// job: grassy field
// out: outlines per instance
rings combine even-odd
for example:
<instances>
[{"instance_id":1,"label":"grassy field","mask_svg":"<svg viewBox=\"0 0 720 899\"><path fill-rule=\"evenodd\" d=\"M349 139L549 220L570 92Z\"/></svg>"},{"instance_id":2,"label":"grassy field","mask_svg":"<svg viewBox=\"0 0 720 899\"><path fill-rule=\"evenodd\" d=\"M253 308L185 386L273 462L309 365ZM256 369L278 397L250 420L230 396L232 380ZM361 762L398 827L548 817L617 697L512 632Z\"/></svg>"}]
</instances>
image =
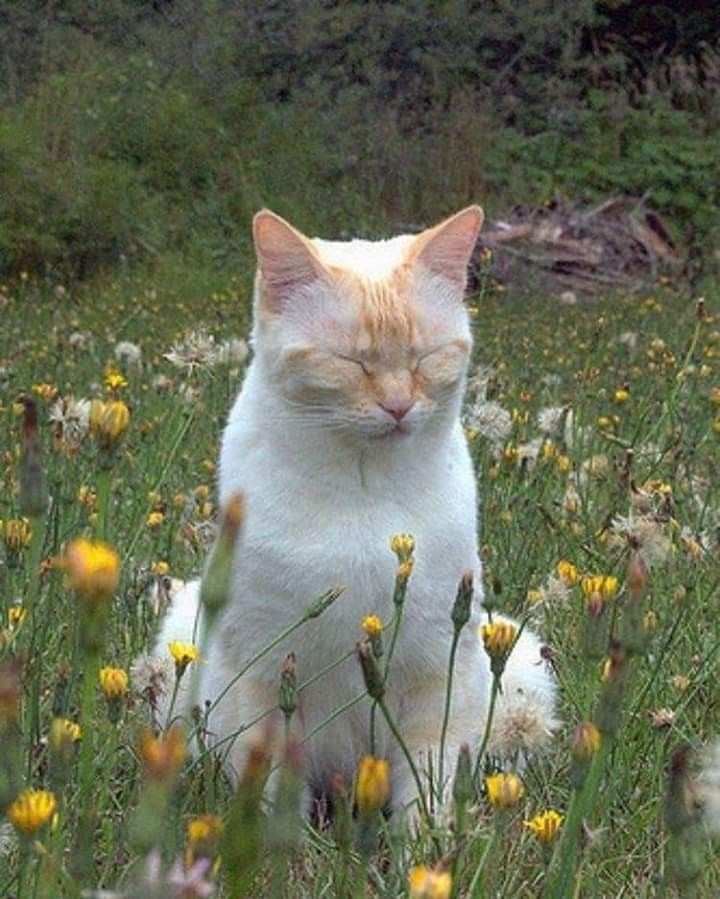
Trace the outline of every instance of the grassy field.
<instances>
[{"instance_id":1,"label":"grassy field","mask_svg":"<svg viewBox=\"0 0 720 899\"><path fill-rule=\"evenodd\" d=\"M476 354L466 410L468 435L477 466L486 598L542 633L561 687L563 723L541 758L523 771L503 810L481 781L453 814L410 836L399 820L384 821L371 807L353 823L346 793L338 793L336 824L314 830L291 811L298 787L294 750L289 753L278 807L265 818L258 810L258 787L265 767L261 751L235 797L211 757L183 761L180 743L143 733L152 721L145 674L134 668L126 691L123 677L97 668L131 669L134 658L150 648L158 619L149 588L165 574L182 579L199 570L215 534L214 468L221 428L244 369L242 346L225 341L248 337L250 276L194 278L157 272L78 289L49 289L26 279L0 287L0 450L2 454L0 611L0 806L10 820L0 826L0 897L78 896L91 887L137 896L209 896L213 880L223 896L441 896L453 896L717 896L720 864L700 820L720 803L696 776L720 730L720 634L717 627L720 571L720 294L699 298L665 284L646 294L564 306L554 297L514 298L490 288L469 300L476 328ZM118 589L85 583L64 550L75 538L101 536L117 551L121 569ZM122 400L131 412L125 432L117 418L84 434L83 417L57 425L59 398ZM39 477L35 468L20 485L35 443L21 394L37 401L44 473L51 500L48 514L21 521ZM558 836L546 842L524 823L550 809L565 816ZM602 733L599 746L591 739L576 725L593 719ZM25 787L52 792L18 804L17 793ZM348 634L348 651L362 635L360 608L357 633Z\"/></svg>"}]
</instances>

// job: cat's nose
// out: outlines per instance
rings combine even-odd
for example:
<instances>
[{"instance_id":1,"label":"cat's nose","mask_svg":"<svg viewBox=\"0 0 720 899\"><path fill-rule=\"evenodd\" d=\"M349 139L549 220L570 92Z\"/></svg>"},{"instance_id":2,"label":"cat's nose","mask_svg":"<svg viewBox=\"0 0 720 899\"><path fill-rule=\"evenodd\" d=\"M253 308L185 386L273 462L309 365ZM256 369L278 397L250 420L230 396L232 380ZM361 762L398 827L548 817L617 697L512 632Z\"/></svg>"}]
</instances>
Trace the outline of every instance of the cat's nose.
<instances>
[{"instance_id":1,"label":"cat's nose","mask_svg":"<svg viewBox=\"0 0 720 899\"><path fill-rule=\"evenodd\" d=\"M401 401L403 400L392 400L379 404L383 410L390 414L398 423L402 420L410 410L414 404L414 400Z\"/></svg>"}]
</instances>

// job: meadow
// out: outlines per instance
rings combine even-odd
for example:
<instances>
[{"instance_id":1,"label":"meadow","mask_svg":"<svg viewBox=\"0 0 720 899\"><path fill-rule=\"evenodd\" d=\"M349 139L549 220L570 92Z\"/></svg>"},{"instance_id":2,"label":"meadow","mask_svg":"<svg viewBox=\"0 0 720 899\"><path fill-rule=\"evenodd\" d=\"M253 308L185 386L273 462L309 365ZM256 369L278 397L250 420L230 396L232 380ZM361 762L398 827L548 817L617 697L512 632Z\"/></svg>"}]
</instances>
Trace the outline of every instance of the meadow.
<instances>
[{"instance_id":1,"label":"meadow","mask_svg":"<svg viewBox=\"0 0 720 899\"><path fill-rule=\"evenodd\" d=\"M450 809L410 830L405 820L381 816L388 774L378 762L364 764L356 784L338 784L332 821L303 822L296 813L302 746L288 746L276 804L263 808L260 791L269 766L262 743L235 791L211 754L186 755L185 744L203 736L199 717L180 730L154 718L151 699L202 664L195 647L173 647L162 660L134 661L151 649L164 599L174 582L200 572L222 519L213 494L218 439L246 365L251 279L244 276L126 273L81 287L50 286L26 275L0 286L0 521L0 897L191 896L633 897L718 895L720 860L712 836L720 832L720 633L717 625L720 590L720 290L709 285L702 298L680 285L660 283L647 293L562 304L557 297L512 296L489 282L468 300L477 340L464 417L480 487L479 533L486 605L528 623L542 635L560 688L559 726L535 735L537 754L526 767L499 773L494 759L460 758ZM298 685L290 668L278 673L279 705L290 716ZM346 646L377 635L360 607ZM488 645L500 671L509 646ZM302 652L301 624L288 645Z\"/></svg>"}]
</instances>

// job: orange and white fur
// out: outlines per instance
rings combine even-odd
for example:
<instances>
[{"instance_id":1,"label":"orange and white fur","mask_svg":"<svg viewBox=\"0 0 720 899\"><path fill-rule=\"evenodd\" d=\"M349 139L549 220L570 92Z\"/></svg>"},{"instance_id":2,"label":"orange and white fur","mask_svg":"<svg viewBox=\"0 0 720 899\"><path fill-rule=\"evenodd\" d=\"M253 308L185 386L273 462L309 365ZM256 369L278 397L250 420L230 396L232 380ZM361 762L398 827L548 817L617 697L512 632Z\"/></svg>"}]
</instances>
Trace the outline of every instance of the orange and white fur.
<instances>
[{"instance_id":1,"label":"orange and white fur","mask_svg":"<svg viewBox=\"0 0 720 899\"><path fill-rule=\"evenodd\" d=\"M269 210L258 213L253 224L258 266L254 303L254 357L223 434L218 486L221 504L239 490L246 494L247 522L236 556L231 598L202 668L199 702L214 699L253 654L299 617L310 601L332 586L345 583L347 590L321 617L303 626L240 679L211 713L208 726L213 740L221 740L277 703L280 665L288 651L296 652L299 683L347 652L362 635L361 619L372 612L390 620L396 560L389 548L390 535L407 531L416 538L415 562L396 650L392 660L386 698L409 749L424 766L430 751L437 763L452 628L450 613L460 578L468 568L475 573L475 610L458 646L445 770L452 770L461 742L477 746L484 727L490 687L489 665L477 633L481 620L481 570L477 553L475 477L459 416L471 346L471 330L463 303L467 265L483 219L482 209L473 205L424 233L375 242L308 239ZM369 751L369 701L365 699L321 729L305 746L307 782L312 792L323 792L336 771L350 784L360 758ZM555 687L540 658L538 639L525 630L509 659L497 723L516 698L536 709L541 721L552 717ZM306 734L364 689L358 662L352 657L301 693L295 721ZM375 754L390 760L393 774L392 808L404 807L416 798L415 786L399 748L379 720ZM157 652L173 639L190 640L197 616L197 581L176 598L164 622ZM251 728L233 740L228 762L235 772L242 771L248 748L259 736L259 728Z\"/></svg>"}]
</instances>

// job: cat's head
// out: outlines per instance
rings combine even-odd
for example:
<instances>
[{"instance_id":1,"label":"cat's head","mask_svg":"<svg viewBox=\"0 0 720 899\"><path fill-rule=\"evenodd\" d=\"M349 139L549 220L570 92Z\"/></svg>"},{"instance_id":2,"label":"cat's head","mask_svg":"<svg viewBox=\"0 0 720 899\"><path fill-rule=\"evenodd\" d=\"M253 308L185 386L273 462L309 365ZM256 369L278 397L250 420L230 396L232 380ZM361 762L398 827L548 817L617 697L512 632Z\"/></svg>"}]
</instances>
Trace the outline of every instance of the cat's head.
<instances>
[{"instance_id":1,"label":"cat's head","mask_svg":"<svg viewBox=\"0 0 720 899\"><path fill-rule=\"evenodd\" d=\"M329 242L308 238L267 209L254 216L253 229L258 265L255 299L255 349L265 377L283 402L288 421L367 439L397 439L417 432L434 420L446 419L457 409L471 348L471 332L463 302L469 260L484 218L480 206L472 206L418 235L405 235L386 241Z\"/></svg>"}]
</instances>

